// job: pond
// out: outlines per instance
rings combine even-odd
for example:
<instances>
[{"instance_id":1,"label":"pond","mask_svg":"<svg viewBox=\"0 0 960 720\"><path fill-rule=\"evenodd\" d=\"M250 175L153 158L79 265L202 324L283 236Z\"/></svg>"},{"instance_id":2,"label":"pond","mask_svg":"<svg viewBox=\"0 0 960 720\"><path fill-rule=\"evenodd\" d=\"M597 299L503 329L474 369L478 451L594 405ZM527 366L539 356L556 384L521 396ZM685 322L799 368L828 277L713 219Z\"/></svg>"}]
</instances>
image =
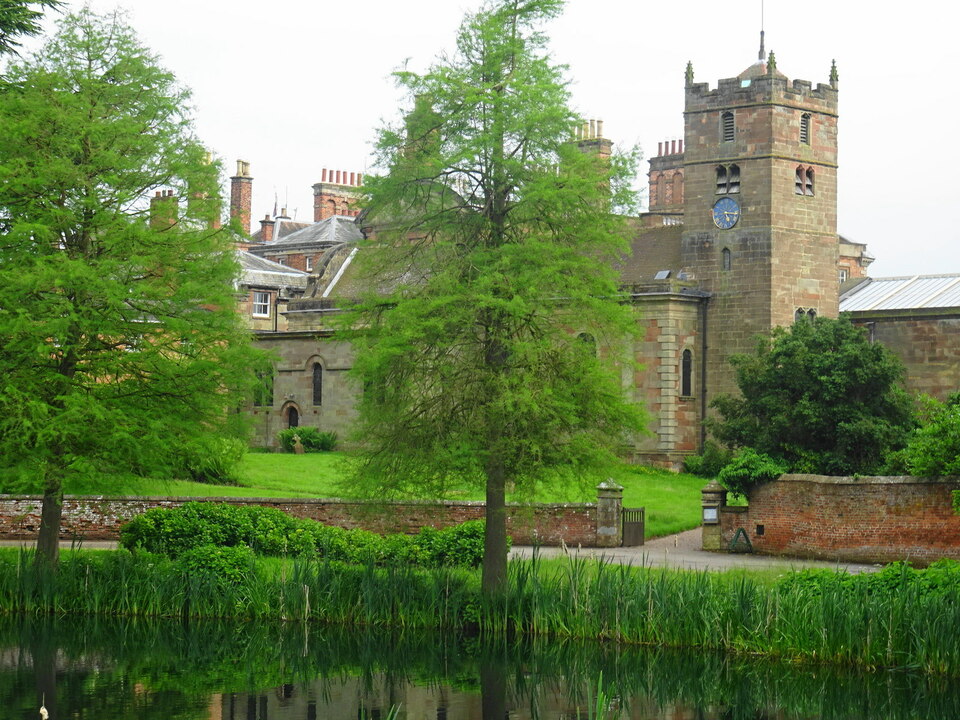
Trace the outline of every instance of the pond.
<instances>
[{"instance_id":1,"label":"pond","mask_svg":"<svg viewBox=\"0 0 960 720\"><path fill-rule=\"evenodd\" d=\"M0 718L36 720L43 701L51 719L142 720L385 720L394 707L400 720L581 720L593 718L600 689L607 720L651 720L795 718L878 720L960 718L960 693L954 680L890 671L863 673L704 653L602 644L526 641L491 646L473 637L446 637L426 632L288 625L122 621L97 619L53 620L17 617L0 619Z\"/></svg>"}]
</instances>

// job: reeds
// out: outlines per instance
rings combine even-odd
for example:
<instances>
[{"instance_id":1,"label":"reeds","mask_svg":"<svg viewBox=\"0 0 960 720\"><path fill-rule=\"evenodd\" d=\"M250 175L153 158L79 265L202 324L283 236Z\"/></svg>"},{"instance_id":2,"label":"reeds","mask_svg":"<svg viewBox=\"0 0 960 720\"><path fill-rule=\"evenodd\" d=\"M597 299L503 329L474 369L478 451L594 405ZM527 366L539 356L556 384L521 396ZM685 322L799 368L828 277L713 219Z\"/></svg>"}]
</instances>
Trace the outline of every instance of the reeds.
<instances>
[{"instance_id":1,"label":"reeds","mask_svg":"<svg viewBox=\"0 0 960 720\"><path fill-rule=\"evenodd\" d=\"M391 628L432 628L477 631L487 640L510 640L520 637L601 639L625 644L713 649L817 663L866 668L903 668L944 675L960 676L960 595L954 587L928 593L907 578L889 591L877 592L865 584L827 583L813 587L796 582L771 587L744 576L637 568L580 559L547 566L537 560L510 563L508 591L496 597L482 597L476 572L446 568L425 570L402 567L381 568L320 561L283 563L273 568L253 563L242 582L228 582L214 576L186 573L174 564L152 556L141 557L120 551L100 554L72 553L55 573L34 564L31 552L0 556L0 612L56 615L87 614L148 617L264 619Z\"/></svg>"}]
</instances>

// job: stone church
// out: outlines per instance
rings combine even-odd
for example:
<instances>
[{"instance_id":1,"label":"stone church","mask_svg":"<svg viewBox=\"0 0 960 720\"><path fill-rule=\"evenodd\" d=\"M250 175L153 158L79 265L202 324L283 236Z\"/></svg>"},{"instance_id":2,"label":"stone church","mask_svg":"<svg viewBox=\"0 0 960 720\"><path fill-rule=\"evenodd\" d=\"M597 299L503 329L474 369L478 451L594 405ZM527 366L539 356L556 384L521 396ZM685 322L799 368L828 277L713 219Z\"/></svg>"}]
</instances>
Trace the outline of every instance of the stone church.
<instances>
[{"instance_id":1,"label":"stone church","mask_svg":"<svg viewBox=\"0 0 960 720\"><path fill-rule=\"evenodd\" d=\"M872 279L866 275L871 258L863 245L837 235L838 72L833 65L822 83L788 79L761 50L760 59L735 77L721 79L714 87L695 81L693 67L686 67L683 140L660 144L649 170L649 211L632 221L632 253L620 266L622 289L630 299L643 332L633 351L641 368L624 382L652 416L651 433L632 448L636 461L677 467L685 455L698 452L704 440L702 421L715 394L735 390L729 356L754 351L756 336L803 318L849 311L874 339L889 345L906 363L909 389L942 396L960 387L960 275ZM356 203L363 180L359 173L325 170L314 187L314 223L294 223L284 215L266 216L240 253L244 272L241 305L261 345L276 354L275 374L253 408L257 445L274 446L277 430L299 424L344 433L353 417L357 388L348 376L352 349L329 329L328 317L359 290L351 266L364 231ZM251 221L249 165L241 162L231 182L231 213L248 229ZM607 155L613 146L596 120L577 131L583 149ZM590 333L589 320L574 331Z\"/></svg>"}]
</instances>

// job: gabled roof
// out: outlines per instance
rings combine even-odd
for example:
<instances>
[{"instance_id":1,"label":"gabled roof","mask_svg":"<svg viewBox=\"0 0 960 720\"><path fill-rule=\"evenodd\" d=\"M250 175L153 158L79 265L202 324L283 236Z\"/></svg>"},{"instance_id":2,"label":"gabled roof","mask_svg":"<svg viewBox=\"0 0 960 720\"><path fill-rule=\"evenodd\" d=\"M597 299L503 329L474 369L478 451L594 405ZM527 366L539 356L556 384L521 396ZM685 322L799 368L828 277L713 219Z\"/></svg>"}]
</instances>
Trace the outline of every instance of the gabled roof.
<instances>
[{"instance_id":1,"label":"gabled roof","mask_svg":"<svg viewBox=\"0 0 960 720\"><path fill-rule=\"evenodd\" d=\"M277 288L290 287L301 289L305 289L310 274L305 272L264 259L243 250L238 250L237 254L241 267L241 284L248 286Z\"/></svg>"},{"instance_id":2,"label":"gabled roof","mask_svg":"<svg viewBox=\"0 0 960 720\"><path fill-rule=\"evenodd\" d=\"M886 310L904 310L960 307L960 274L939 274L880 278L868 278L854 285L840 294L840 312L860 312Z\"/></svg>"}]
</instances>

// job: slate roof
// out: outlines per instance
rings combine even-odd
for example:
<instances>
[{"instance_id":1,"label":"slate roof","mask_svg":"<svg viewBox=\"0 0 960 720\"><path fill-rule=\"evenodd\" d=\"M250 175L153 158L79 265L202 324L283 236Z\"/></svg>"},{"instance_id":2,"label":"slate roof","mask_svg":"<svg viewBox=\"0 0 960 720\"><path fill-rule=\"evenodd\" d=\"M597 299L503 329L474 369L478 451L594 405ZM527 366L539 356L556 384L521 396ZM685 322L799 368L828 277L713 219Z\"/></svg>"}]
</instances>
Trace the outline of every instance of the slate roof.
<instances>
[{"instance_id":1,"label":"slate roof","mask_svg":"<svg viewBox=\"0 0 960 720\"><path fill-rule=\"evenodd\" d=\"M336 244L355 241L363 237L355 222L355 218L344 216L333 216L322 221L308 225L274 240L263 244L254 249L257 253L274 251L282 249L287 250L302 246L314 247L318 245L330 246Z\"/></svg>"},{"instance_id":2,"label":"slate roof","mask_svg":"<svg viewBox=\"0 0 960 720\"><path fill-rule=\"evenodd\" d=\"M276 218L273 233L274 240L278 240L307 227L314 223L294 221L287 218ZM251 242L262 242L262 228L251 235Z\"/></svg>"},{"instance_id":3,"label":"slate roof","mask_svg":"<svg viewBox=\"0 0 960 720\"><path fill-rule=\"evenodd\" d=\"M840 299L840 311L845 312L947 308L960 308L960 274L939 274L880 278L867 278L842 292Z\"/></svg>"},{"instance_id":4,"label":"slate roof","mask_svg":"<svg viewBox=\"0 0 960 720\"><path fill-rule=\"evenodd\" d=\"M287 287L305 289L309 277L308 273L261 258L251 253L241 250L237 250L238 257L241 267L241 283L247 286L276 288Z\"/></svg>"},{"instance_id":5,"label":"slate roof","mask_svg":"<svg viewBox=\"0 0 960 720\"><path fill-rule=\"evenodd\" d=\"M683 230L682 224L652 228L637 228L631 240L631 253L618 268L621 282L625 284L636 284L647 283L654 280L657 273L666 270L671 271L670 277L676 279L681 269L681 238Z\"/></svg>"}]
</instances>

